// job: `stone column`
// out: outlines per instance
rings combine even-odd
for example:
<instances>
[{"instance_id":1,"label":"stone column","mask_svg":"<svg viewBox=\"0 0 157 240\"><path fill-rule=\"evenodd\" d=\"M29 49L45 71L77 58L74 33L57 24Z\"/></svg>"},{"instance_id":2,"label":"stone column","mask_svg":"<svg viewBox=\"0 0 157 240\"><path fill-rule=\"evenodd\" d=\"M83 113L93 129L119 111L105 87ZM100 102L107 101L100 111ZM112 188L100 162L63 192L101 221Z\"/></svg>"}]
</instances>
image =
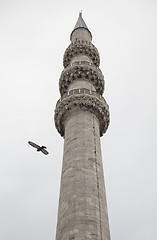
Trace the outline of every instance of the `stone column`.
<instances>
[{"instance_id":1,"label":"stone column","mask_svg":"<svg viewBox=\"0 0 157 240\"><path fill-rule=\"evenodd\" d=\"M62 169L60 193L57 229L56 236L56 240L85 240L89 239L96 240L110 240L106 198L103 171L101 151L100 138L107 130L109 123L109 107L102 95L104 90L104 77L99 67L100 61L99 54L96 48L91 42L92 36L81 16L80 16L74 30L71 35L71 43L65 52L63 62L64 68L59 81L59 86L61 97L56 104L55 115L55 125L60 135L64 137L64 142L63 165Z\"/></svg>"},{"instance_id":2,"label":"stone column","mask_svg":"<svg viewBox=\"0 0 157 240\"><path fill-rule=\"evenodd\" d=\"M107 212L106 199L105 195L104 182L102 162L99 129L99 121L93 113L86 111L76 111L65 121L65 137L64 144L63 165L61 183L59 206L57 231L56 240L65 240L74 239L81 240L86 239L105 240L109 240L109 230Z\"/></svg>"}]
</instances>

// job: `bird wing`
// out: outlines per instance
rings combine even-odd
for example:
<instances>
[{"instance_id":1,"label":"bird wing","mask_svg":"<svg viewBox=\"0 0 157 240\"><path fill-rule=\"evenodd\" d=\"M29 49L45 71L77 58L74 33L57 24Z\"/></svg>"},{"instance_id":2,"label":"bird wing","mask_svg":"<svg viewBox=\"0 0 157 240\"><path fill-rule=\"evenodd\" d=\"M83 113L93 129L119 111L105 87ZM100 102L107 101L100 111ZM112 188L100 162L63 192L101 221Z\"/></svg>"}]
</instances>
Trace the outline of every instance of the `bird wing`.
<instances>
[{"instance_id":1,"label":"bird wing","mask_svg":"<svg viewBox=\"0 0 157 240\"><path fill-rule=\"evenodd\" d=\"M50 154L47 152L49 151L47 151L44 149L43 149L40 151L46 155Z\"/></svg>"},{"instance_id":2,"label":"bird wing","mask_svg":"<svg viewBox=\"0 0 157 240\"><path fill-rule=\"evenodd\" d=\"M29 144L34 147L38 149L40 146L30 141L28 141Z\"/></svg>"}]
</instances>

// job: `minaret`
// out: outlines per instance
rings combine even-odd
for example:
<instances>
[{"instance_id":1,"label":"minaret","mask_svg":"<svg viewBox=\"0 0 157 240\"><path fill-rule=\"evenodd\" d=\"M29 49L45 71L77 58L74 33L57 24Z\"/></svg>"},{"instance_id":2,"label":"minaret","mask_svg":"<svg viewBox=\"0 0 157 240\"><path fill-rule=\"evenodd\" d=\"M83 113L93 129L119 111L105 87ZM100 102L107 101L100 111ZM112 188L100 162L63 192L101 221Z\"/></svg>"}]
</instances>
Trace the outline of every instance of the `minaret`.
<instances>
[{"instance_id":1,"label":"minaret","mask_svg":"<svg viewBox=\"0 0 157 240\"><path fill-rule=\"evenodd\" d=\"M65 52L63 61L64 67L59 82L59 86L61 97L56 104L55 115L55 124L58 131L64 138L64 144L63 163L61 180L57 229L56 236L56 240L85 240L89 239L96 240L110 240L110 236L108 218L104 181L100 141L100 137L106 132L109 124L109 108L105 100L102 96L104 89L104 77L99 67L100 61L99 54L95 46L91 43L92 37L91 33L88 29L80 12L78 20L70 36L71 43Z\"/></svg>"}]
</instances>

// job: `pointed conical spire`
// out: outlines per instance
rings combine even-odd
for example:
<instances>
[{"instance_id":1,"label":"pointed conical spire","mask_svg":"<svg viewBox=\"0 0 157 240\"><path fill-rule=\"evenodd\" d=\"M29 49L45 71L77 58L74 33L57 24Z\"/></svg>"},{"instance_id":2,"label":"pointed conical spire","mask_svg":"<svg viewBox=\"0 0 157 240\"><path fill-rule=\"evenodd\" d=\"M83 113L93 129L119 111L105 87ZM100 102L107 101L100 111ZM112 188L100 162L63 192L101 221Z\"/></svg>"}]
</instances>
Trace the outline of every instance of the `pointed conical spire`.
<instances>
[{"instance_id":1,"label":"pointed conical spire","mask_svg":"<svg viewBox=\"0 0 157 240\"><path fill-rule=\"evenodd\" d=\"M82 17L82 12L83 11L79 12L79 16L73 31L72 32L70 38L71 40L72 35L75 31L77 29L82 29L80 28L86 29L90 34L92 40L92 35L87 26Z\"/></svg>"},{"instance_id":2,"label":"pointed conical spire","mask_svg":"<svg viewBox=\"0 0 157 240\"><path fill-rule=\"evenodd\" d=\"M74 30L78 28L84 28L88 29L87 26L84 21L82 17L82 12L80 12L79 15L79 17L76 24L74 28Z\"/></svg>"}]
</instances>

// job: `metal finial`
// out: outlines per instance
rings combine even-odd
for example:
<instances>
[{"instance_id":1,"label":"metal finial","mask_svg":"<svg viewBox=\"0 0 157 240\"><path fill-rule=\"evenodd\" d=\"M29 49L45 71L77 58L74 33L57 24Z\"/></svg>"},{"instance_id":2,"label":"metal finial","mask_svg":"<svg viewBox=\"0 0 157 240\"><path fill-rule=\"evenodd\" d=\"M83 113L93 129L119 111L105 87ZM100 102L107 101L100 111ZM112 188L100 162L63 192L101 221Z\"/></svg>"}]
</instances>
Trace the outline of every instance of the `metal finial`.
<instances>
[{"instance_id":1,"label":"metal finial","mask_svg":"<svg viewBox=\"0 0 157 240\"><path fill-rule=\"evenodd\" d=\"M82 9L79 13L79 16L82 16Z\"/></svg>"}]
</instances>

